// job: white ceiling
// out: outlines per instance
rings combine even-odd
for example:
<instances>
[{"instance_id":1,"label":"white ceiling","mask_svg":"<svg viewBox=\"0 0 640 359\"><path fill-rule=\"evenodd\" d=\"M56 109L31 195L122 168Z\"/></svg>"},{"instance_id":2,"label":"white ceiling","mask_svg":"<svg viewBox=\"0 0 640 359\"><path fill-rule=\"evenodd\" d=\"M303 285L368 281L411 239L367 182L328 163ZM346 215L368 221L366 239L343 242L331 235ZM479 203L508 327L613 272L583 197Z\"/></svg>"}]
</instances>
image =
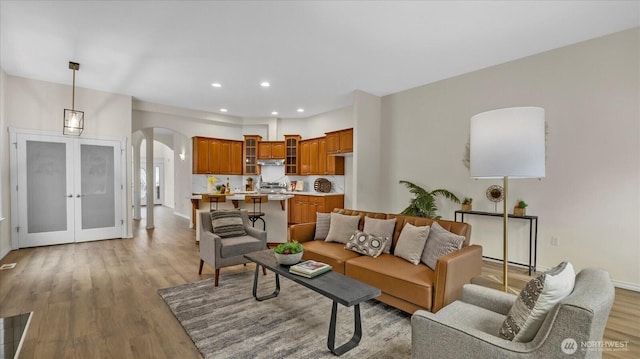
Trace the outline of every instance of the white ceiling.
<instances>
[{"instance_id":1,"label":"white ceiling","mask_svg":"<svg viewBox=\"0 0 640 359\"><path fill-rule=\"evenodd\" d=\"M640 1L255 1L0 1L0 62L6 74L71 85L72 72L67 68L70 60L82 64L76 78L77 86L130 95L142 101L213 112L226 107L229 115L245 117L271 117L271 111L279 111L278 117L305 117L350 105L352 91L356 89L382 96L526 56L634 27L640 26ZM258 85L264 80L272 82L268 90ZM221 82L222 88L212 88L212 82ZM306 110L303 114L295 112L300 106Z\"/></svg>"}]
</instances>

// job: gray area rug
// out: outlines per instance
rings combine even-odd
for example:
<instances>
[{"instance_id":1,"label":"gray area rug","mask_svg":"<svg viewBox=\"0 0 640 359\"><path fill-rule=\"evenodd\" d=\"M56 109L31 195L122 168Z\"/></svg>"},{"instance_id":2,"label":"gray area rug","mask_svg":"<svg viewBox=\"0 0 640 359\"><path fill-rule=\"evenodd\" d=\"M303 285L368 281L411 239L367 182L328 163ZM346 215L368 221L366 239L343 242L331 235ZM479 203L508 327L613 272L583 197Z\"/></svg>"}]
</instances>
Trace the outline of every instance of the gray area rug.
<instances>
[{"instance_id":1,"label":"gray area rug","mask_svg":"<svg viewBox=\"0 0 640 359\"><path fill-rule=\"evenodd\" d=\"M167 304L205 358L336 358L327 348L327 341L332 301L327 298L281 276L281 290L278 297L260 302L252 298L253 266L247 266L240 272L222 275L219 287L215 288L212 278L157 291ZM363 337L359 345L340 358L409 358L411 354L411 338L410 315L374 300L361 303ZM338 325L336 335L336 347L351 339L354 324L353 309L338 305ZM268 271L266 276L260 275L258 295L273 293L275 275Z\"/></svg>"}]
</instances>

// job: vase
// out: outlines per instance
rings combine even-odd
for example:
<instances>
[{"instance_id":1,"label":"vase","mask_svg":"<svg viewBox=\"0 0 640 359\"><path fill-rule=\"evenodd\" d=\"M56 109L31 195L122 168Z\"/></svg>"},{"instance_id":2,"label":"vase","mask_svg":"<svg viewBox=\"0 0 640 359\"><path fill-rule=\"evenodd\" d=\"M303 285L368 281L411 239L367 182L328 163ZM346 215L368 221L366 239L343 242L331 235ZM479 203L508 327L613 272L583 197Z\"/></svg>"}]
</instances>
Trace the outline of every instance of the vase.
<instances>
[{"instance_id":1,"label":"vase","mask_svg":"<svg viewBox=\"0 0 640 359\"><path fill-rule=\"evenodd\" d=\"M212 193L213 191L213 184L210 182L208 182L207 185L207 191L208 193Z\"/></svg>"},{"instance_id":2,"label":"vase","mask_svg":"<svg viewBox=\"0 0 640 359\"><path fill-rule=\"evenodd\" d=\"M462 211L469 212L472 210L472 205L470 204L462 204Z\"/></svg>"}]
</instances>

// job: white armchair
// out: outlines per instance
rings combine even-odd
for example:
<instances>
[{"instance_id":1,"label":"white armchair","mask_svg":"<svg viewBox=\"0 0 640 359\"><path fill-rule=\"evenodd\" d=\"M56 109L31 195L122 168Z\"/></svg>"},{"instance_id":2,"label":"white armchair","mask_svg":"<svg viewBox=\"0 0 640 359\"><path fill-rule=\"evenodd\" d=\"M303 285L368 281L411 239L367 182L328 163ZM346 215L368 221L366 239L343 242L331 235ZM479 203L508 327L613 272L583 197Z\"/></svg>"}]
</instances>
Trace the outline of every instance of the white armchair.
<instances>
[{"instance_id":1,"label":"white armchair","mask_svg":"<svg viewBox=\"0 0 640 359\"><path fill-rule=\"evenodd\" d=\"M558 303L550 310L532 342L515 342L500 338L497 332L517 297L514 295L471 284L463 286L463 298L443 308L435 314L420 310L415 312L412 317L412 359L441 358L566 358L568 351L572 358L598 358L602 355L601 351L581 347L582 342L601 341L608 316L614 300L614 287L607 272L599 269L587 268L577 274L573 292Z\"/></svg>"},{"instance_id":2,"label":"white armchair","mask_svg":"<svg viewBox=\"0 0 640 359\"><path fill-rule=\"evenodd\" d=\"M206 263L215 269L215 287L219 282L220 268L251 262L245 258L243 254L267 249L267 232L252 227L246 210L241 210L241 215L247 235L243 236L223 238L213 233L210 212L201 212L199 220L200 232L200 257L199 274L202 274L203 264ZM263 273L267 272L263 269Z\"/></svg>"}]
</instances>

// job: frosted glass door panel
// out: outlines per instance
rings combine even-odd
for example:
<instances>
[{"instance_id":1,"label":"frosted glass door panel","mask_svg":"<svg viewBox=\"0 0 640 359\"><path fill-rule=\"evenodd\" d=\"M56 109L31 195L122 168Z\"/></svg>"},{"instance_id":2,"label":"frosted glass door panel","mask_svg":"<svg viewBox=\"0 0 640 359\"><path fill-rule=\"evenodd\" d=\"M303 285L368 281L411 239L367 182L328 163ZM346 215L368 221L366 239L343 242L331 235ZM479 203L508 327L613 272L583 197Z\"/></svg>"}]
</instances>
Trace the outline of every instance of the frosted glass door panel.
<instances>
[{"instance_id":1,"label":"frosted glass door panel","mask_svg":"<svg viewBox=\"0 0 640 359\"><path fill-rule=\"evenodd\" d=\"M113 238L118 238L122 236L122 196L123 190L121 162L121 146L119 141L77 139L76 158L74 162L78 164L75 174L75 180L77 193L76 197L75 216L77 223L75 237L76 242L99 240Z\"/></svg>"},{"instance_id":2,"label":"frosted glass door panel","mask_svg":"<svg viewBox=\"0 0 640 359\"><path fill-rule=\"evenodd\" d=\"M61 143L26 141L26 150L27 212L28 220L27 229L28 233L37 233L67 230L67 204L66 189L67 185L66 170L66 143Z\"/></svg>"},{"instance_id":3,"label":"frosted glass door panel","mask_svg":"<svg viewBox=\"0 0 640 359\"><path fill-rule=\"evenodd\" d=\"M81 223L82 229L87 229L107 227L113 227L115 223L114 160L114 154L113 147L90 145L84 144L80 146L81 158L81 194L82 218Z\"/></svg>"},{"instance_id":4,"label":"frosted glass door panel","mask_svg":"<svg viewBox=\"0 0 640 359\"><path fill-rule=\"evenodd\" d=\"M75 226L74 216L73 157L73 142L66 138L23 134L16 137L15 156L17 208L17 235L18 247L29 247L68 243L73 242Z\"/></svg>"}]
</instances>

